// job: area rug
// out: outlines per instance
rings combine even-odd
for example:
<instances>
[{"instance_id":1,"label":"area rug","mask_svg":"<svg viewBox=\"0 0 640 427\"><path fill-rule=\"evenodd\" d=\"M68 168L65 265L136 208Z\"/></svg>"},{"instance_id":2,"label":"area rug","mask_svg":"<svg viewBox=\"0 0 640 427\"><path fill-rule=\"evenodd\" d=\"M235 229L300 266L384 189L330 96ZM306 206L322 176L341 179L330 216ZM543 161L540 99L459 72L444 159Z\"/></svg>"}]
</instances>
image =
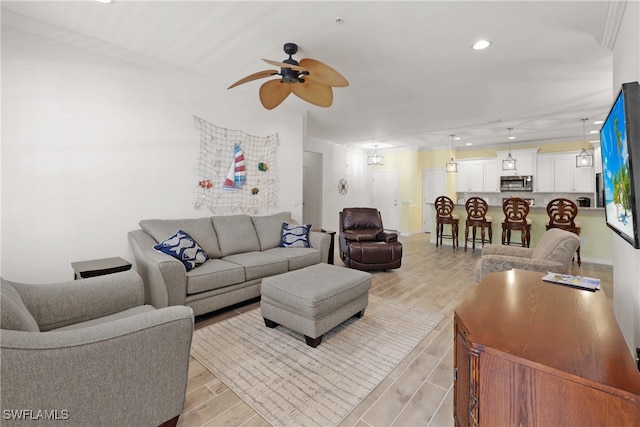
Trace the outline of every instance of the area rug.
<instances>
[{"instance_id":1,"label":"area rug","mask_svg":"<svg viewBox=\"0 0 640 427\"><path fill-rule=\"evenodd\" d=\"M315 349L305 345L304 337L281 326L271 330L265 326L259 308L195 331L191 354L273 426L330 426L339 424L415 347L445 316L371 296L363 318L352 318L325 334L321 344Z\"/></svg>"}]
</instances>

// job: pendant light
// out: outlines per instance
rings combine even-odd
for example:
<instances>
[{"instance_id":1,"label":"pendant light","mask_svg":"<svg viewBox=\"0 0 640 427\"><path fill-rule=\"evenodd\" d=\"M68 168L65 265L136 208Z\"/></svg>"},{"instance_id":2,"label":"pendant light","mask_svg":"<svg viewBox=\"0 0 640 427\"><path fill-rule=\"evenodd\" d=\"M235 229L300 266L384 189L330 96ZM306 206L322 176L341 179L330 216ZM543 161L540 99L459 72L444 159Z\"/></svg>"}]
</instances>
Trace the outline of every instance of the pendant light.
<instances>
[{"instance_id":1,"label":"pendant light","mask_svg":"<svg viewBox=\"0 0 640 427\"><path fill-rule=\"evenodd\" d=\"M377 144L374 144L374 155L372 156L368 156L367 159L367 164L370 165L384 165L384 157L377 154Z\"/></svg>"},{"instance_id":2,"label":"pendant light","mask_svg":"<svg viewBox=\"0 0 640 427\"><path fill-rule=\"evenodd\" d=\"M579 155L576 156L576 168L585 167L593 167L593 155L589 154L586 150L586 140L585 123L589 118L582 118L583 126L583 147Z\"/></svg>"},{"instance_id":3,"label":"pendant light","mask_svg":"<svg viewBox=\"0 0 640 427\"><path fill-rule=\"evenodd\" d=\"M516 170L516 159L512 157L512 155L510 151L510 142L509 143L509 150L508 155L502 162L502 170ZM510 134L513 128L508 128L509 133L508 138L509 142L514 139L516 138Z\"/></svg>"},{"instance_id":4,"label":"pendant light","mask_svg":"<svg viewBox=\"0 0 640 427\"><path fill-rule=\"evenodd\" d=\"M449 173L457 173L458 171L458 163L455 162L453 152L453 144L455 135L451 134L451 157L450 162L446 162L446 172Z\"/></svg>"}]
</instances>

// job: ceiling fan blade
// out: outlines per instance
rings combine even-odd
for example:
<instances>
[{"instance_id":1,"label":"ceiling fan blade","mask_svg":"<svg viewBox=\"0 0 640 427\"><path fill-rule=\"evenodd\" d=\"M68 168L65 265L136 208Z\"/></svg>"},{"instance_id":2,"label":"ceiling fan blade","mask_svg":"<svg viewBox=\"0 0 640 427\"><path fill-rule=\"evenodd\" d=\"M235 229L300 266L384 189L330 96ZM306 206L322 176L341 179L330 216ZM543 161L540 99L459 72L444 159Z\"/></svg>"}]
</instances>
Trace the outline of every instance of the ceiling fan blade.
<instances>
[{"instance_id":1,"label":"ceiling fan blade","mask_svg":"<svg viewBox=\"0 0 640 427\"><path fill-rule=\"evenodd\" d=\"M328 107L332 104L333 98L333 93L330 86L324 85L307 80L303 83L296 83L292 84L293 88L293 93L302 99L312 104L323 107Z\"/></svg>"},{"instance_id":2,"label":"ceiling fan blade","mask_svg":"<svg viewBox=\"0 0 640 427\"><path fill-rule=\"evenodd\" d=\"M319 61L308 58L300 59L300 65L306 67L310 74L306 76L304 76L305 80L311 80L316 83L334 87L345 87L349 85L348 81L338 72L331 67Z\"/></svg>"},{"instance_id":3,"label":"ceiling fan blade","mask_svg":"<svg viewBox=\"0 0 640 427\"><path fill-rule=\"evenodd\" d=\"M293 70L300 71L307 71L307 69L301 66L298 66L277 61L262 58L262 60L271 65L282 68L289 68Z\"/></svg>"},{"instance_id":4,"label":"ceiling fan blade","mask_svg":"<svg viewBox=\"0 0 640 427\"><path fill-rule=\"evenodd\" d=\"M282 83L278 79L265 82L260 88L259 93L259 97L264 108L270 110L276 107L286 99L292 90L292 84Z\"/></svg>"},{"instance_id":5,"label":"ceiling fan blade","mask_svg":"<svg viewBox=\"0 0 640 427\"><path fill-rule=\"evenodd\" d=\"M264 70L252 74L234 83L230 86L227 88L229 89L248 82L262 78L268 77L273 75L278 74L277 71L271 70Z\"/></svg>"}]
</instances>

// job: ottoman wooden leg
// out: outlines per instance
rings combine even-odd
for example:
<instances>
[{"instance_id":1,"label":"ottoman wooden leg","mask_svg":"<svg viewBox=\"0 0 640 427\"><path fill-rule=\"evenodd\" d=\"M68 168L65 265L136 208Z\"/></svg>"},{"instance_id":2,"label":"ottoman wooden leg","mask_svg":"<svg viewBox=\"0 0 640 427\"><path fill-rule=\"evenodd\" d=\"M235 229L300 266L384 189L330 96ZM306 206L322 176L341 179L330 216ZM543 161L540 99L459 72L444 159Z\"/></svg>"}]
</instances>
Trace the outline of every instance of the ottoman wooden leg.
<instances>
[{"instance_id":1,"label":"ottoman wooden leg","mask_svg":"<svg viewBox=\"0 0 640 427\"><path fill-rule=\"evenodd\" d=\"M264 320L266 327L270 328L274 328L278 326L279 326L279 324L268 319L264 318Z\"/></svg>"},{"instance_id":2,"label":"ottoman wooden leg","mask_svg":"<svg viewBox=\"0 0 640 427\"><path fill-rule=\"evenodd\" d=\"M312 338L308 336L305 335L304 337L307 345L313 348L315 348L321 343L323 335L320 336L316 338Z\"/></svg>"},{"instance_id":3,"label":"ottoman wooden leg","mask_svg":"<svg viewBox=\"0 0 640 427\"><path fill-rule=\"evenodd\" d=\"M355 314L353 317L362 318L364 314L365 310L363 308L363 310Z\"/></svg>"}]
</instances>

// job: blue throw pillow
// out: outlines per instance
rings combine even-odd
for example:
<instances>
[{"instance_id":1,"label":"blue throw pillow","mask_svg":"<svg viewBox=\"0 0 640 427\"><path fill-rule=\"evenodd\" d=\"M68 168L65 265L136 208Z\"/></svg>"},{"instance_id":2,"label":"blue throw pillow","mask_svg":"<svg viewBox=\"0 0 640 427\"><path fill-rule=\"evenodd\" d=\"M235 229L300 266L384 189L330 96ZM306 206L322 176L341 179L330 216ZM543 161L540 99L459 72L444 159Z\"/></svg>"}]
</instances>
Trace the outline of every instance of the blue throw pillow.
<instances>
[{"instance_id":1,"label":"blue throw pillow","mask_svg":"<svg viewBox=\"0 0 640 427\"><path fill-rule=\"evenodd\" d=\"M171 256L181 261L184 265L187 271L188 271L206 262L209 258L206 253L190 235L180 229L179 231L164 241L154 246L154 249Z\"/></svg>"},{"instance_id":2,"label":"blue throw pillow","mask_svg":"<svg viewBox=\"0 0 640 427\"><path fill-rule=\"evenodd\" d=\"M311 226L310 224L304 225L293 225L283 222L282 227L280 247L300 247L307 248L311 247L309 237Z\"/></svg>"}]
</instances>

